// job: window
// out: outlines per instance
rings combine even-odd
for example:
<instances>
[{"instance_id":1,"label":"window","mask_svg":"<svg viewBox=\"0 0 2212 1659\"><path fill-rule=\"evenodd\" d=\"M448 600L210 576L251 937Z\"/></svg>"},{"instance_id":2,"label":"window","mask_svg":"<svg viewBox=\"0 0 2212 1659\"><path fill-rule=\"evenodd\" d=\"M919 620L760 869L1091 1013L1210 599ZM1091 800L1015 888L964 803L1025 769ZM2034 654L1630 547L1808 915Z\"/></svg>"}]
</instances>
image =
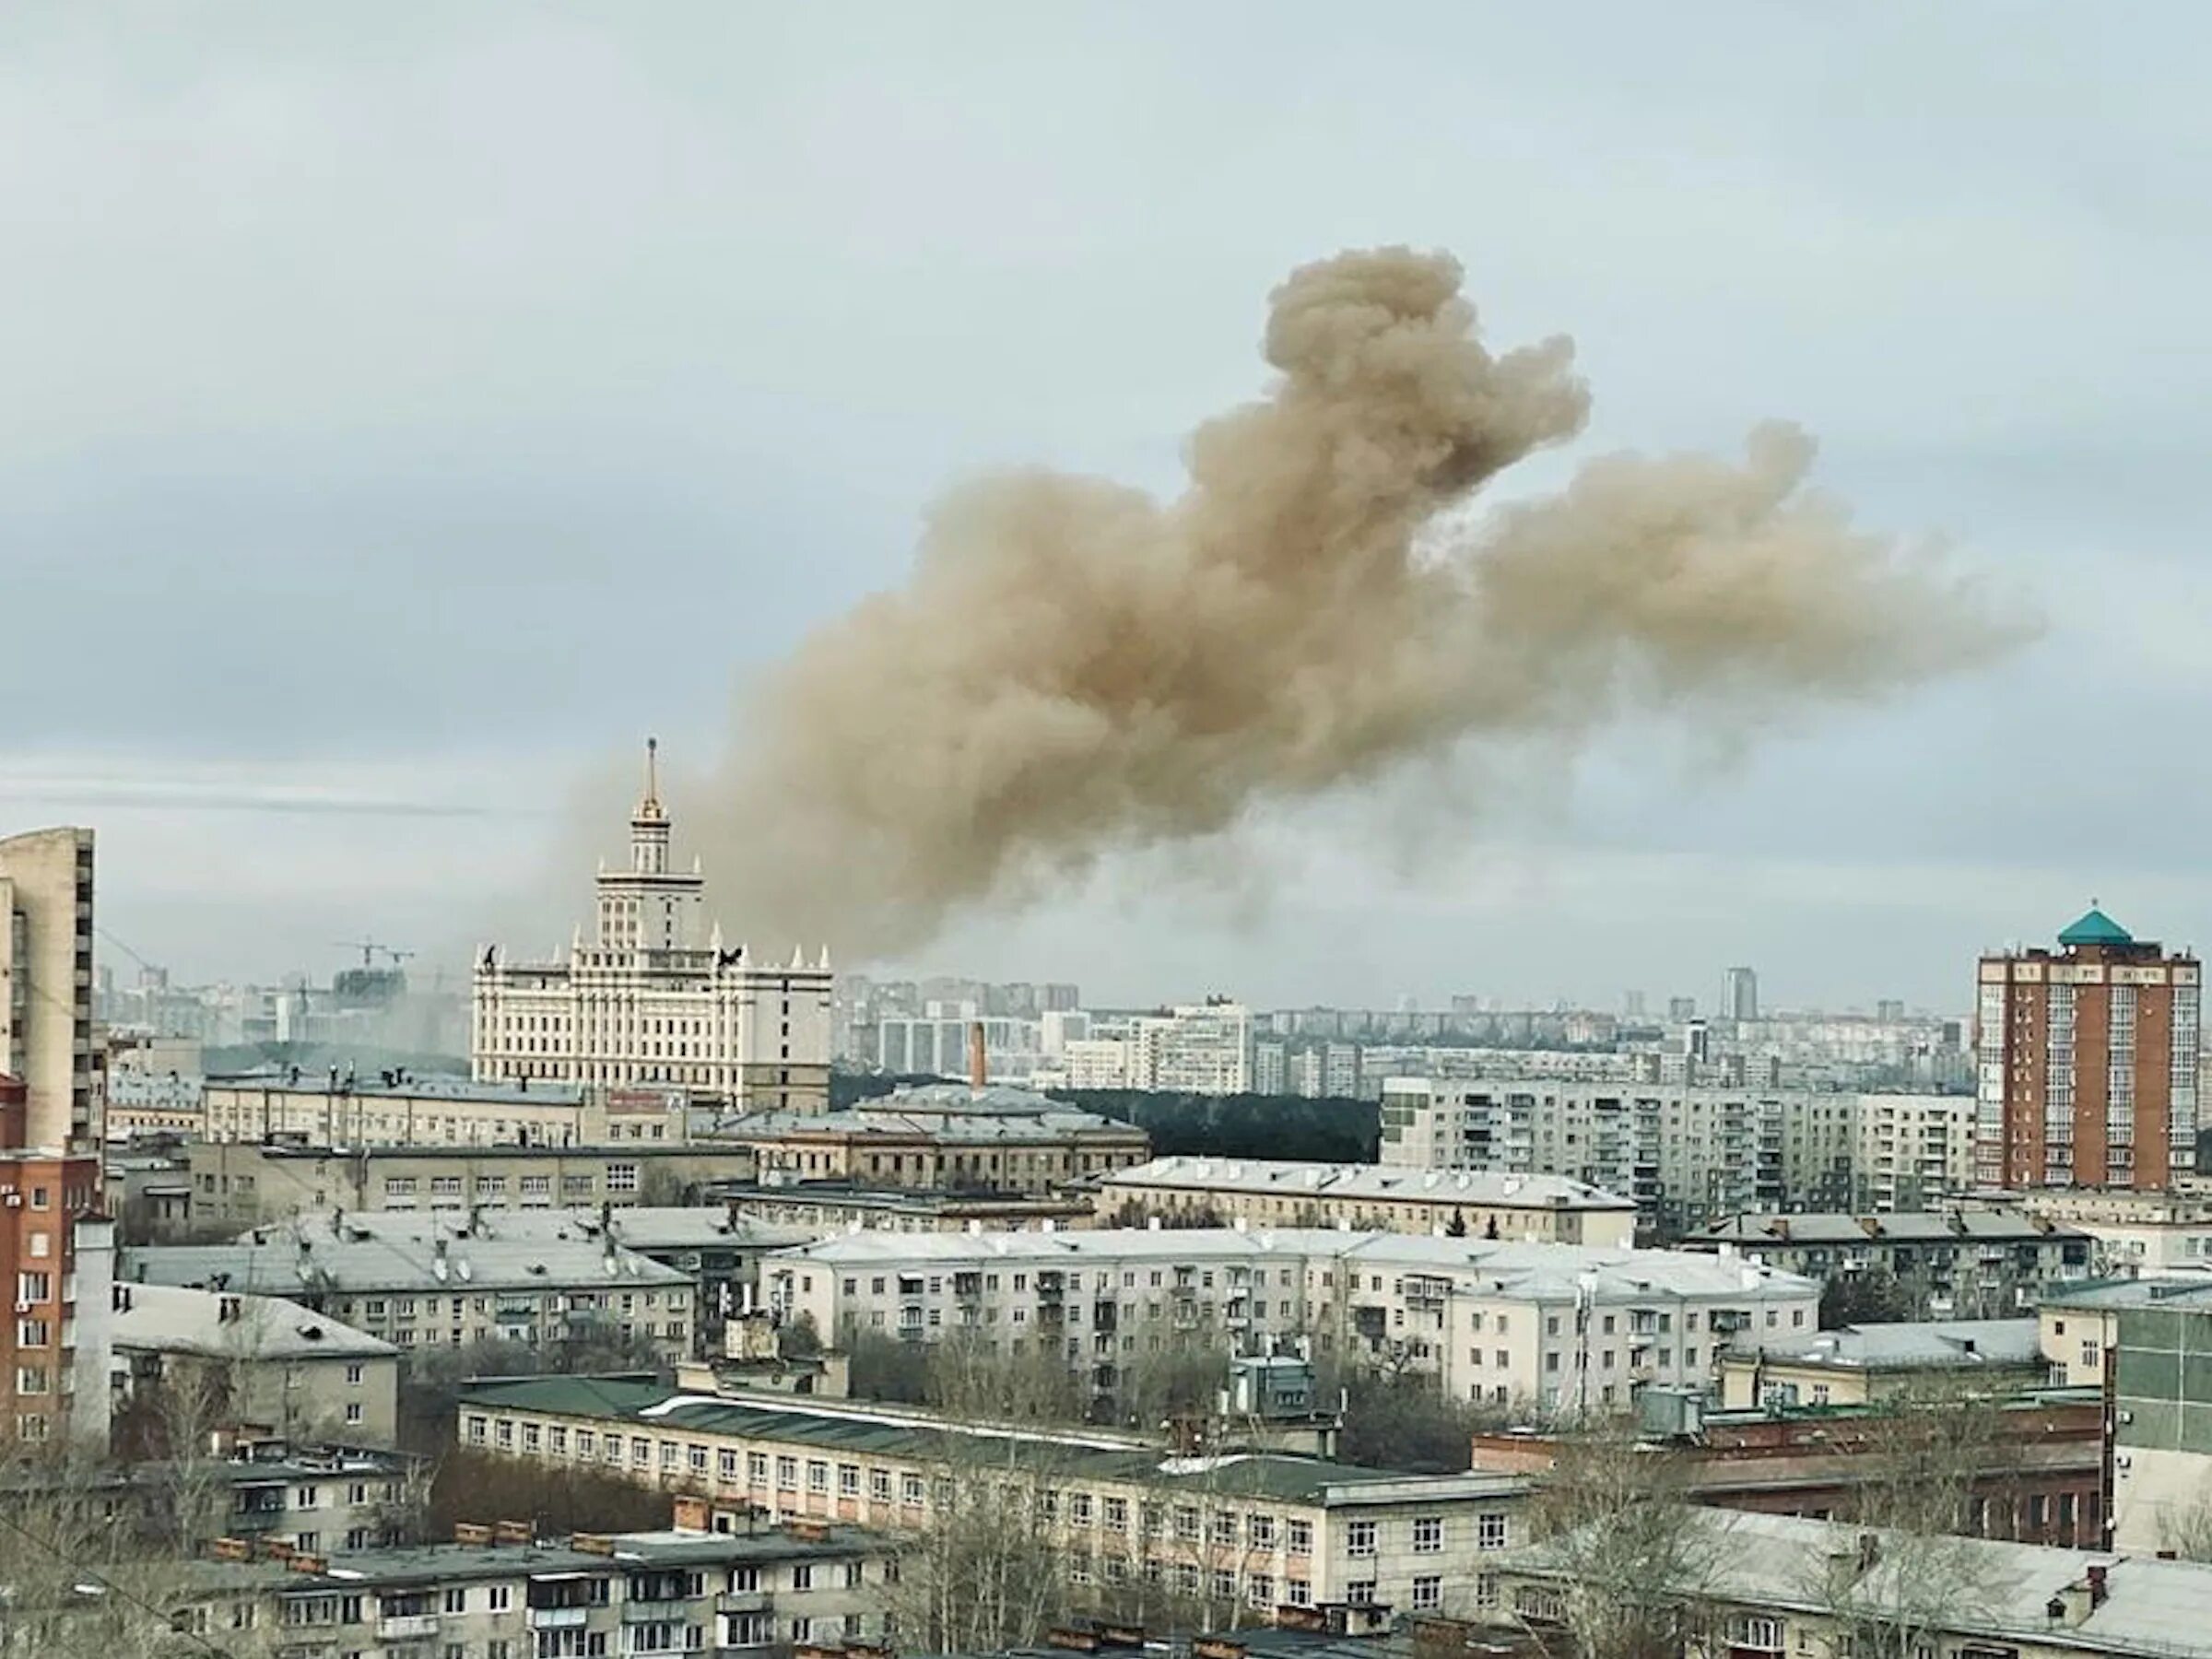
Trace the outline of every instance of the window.
<instances>
[{"instance_id":1,"label":"window","mask_svg":"<svg viewBox=\"0 0 2212 1659\"><path fill-rule=\"evenodd\" d=\"M1274 1581L1270 1575L1254 1573L1247 1578L1247 1604L1255 1608L1265 1608L1272 1606L1274 1598Z\"/></svg>"},{"instance_id":2,"label":"window","mask_svg":"<svg viewBox=\"0 0 2212 1659\"><path fill-rule=\"evenodd\" d=\"M807 1591L813 1589L813 1567L811 1563L802 1562L793 1567L791 1588L794 1591Z\"/></svg>"},{"instance_id":3,"label":"window","mask_svg":"<svg viewBox=\"0 0 2212 1659\"><path fill-rule=\"evenodd\" d=\"M860 1470L858 1465L840 1465L837 1470L837 1488L841 1497L857 1497L860 1490Z\"/></svg>"},{"instance_id":4,"label":"window","mask_svg":"<svg viewBox=\"0 0 2212 1659\"><path fill-rule=\"evenodd\" d=\"M746 1463L747 1485L760 1487L767 1485L769 1474L769 1457L765 1453L747 1453Z\"/></svg>"},{"instance_id":5,"label":"window","mask_svg":"<svg viewBox=\"0 0 2212 1659\"><path fill-rule=\"evenodd\" d=\"M909 1473L901 1477L900 1500L904 1505L920 1506L924 1502L924 1484L922 1476Z\"/></svg>"},{"instance_id":6,"label":"window","mask_svg":"<svg viewBox=\"0 0 2212 1659\"><path fill-rule=\"evenodd\" d=\"M1104 1528L1118 1532L1125 1532L1128 1524L1128 1511L1126 1500L1117 1497L1107 1497L1101 1500L1101 1524Z\"/></svg>"},{"instance_id":7,"label":"window","mask_svg":"<svg viewBox=\"0 0 2212 1659\"><path fill-rule=\"evenodd\" d=\"M892 1484L889 1471L882 1468L871 1468L868 1472L869 1494L871 1500L878 1502L889 1502L892 1493Z\"/></svg>"},{"instance_id":8,"label":"window","mask_svg":"<svg viewBox=\"0 0 2212 1659\"><path fill-rule=\"evenodd\" d=\"M775 1485L779 1490L796 1490L798 1480L798 1461L794 1456L778 1455L775 1459Z\"/></svg>"},{"instance_id":9,"label":"window","mask_svg":"<svg viewBox=\"0 0 2212 1659\"><path fill-rule=\"evenodd\" d=\"M1288 1581L1286 1599L1288 1604L1293 1606L1304 1607L1312 1606L1312 1593L1311 1581L1300 1578L1292 1578Z\"/></svg>"},{"instance_id":10,"label":"window","mask_svg":"<svg viewBox=\"0 0 2212 1659\"><path fill-rule=\"evenodd\" d=\"M1412 1580L1412 1605L1415 1610L1434 1610L1441 1606L1441 1577L1437 1575L1415 1576Z\"/></svg>"},{"instance_id":11,"label":"window","mask_svg":"<svg viewBox=\"0 0 2212 1659\"><path fill-rule=\"evenodd\" d=\"M1417 1553L1440 1553L1443 1547L1443 1521L1440 1516L1423 1516L1415 1518L1412 1524L1413 1550Z\"/></svg>"},{"instance_id":12,"label":"window","mask_svg":"<svg viewBox=\"0 0 2212 1659\"><path fill-rule=\"evenodd\" d=\"M1174 1533L1177 1539L1183 1541L1196 1542L1201 1536L1199 1510L1193 1506L1178 1506L1174 1512Z\"/></svg>"},{"instance_id":13,"label":"window","mask_svg":"<svg viewBox=\"0 0 2212 1659\"><path fill-rule=\"evenodd\" d=\"M1218 1511L1213 1513L1209 1529L1210 1541L1218 1545L1233 1545L1238 1541L1239 1530L1238 1517L1234 1512Z\"/></svg>"},{"instance_id":14,"label":"window","mask_svg":"<svg viewBox=\"0 0 2212 1659\"><path fill-rule=\"evenodd\" d=\"M346 1369L346 1382L348 1386L359 1386L363 1383L365 1376L365 1366L360 1363L349 1363Z\"/></svg>"},{"instance_id":15,"label":"window","mask_svg":"<svg viewBox=\"0 0 2212 1659\"><path fill-rule=\"evenodd\" d=\"M1291 1519L1288 1524L1287 1547L1289 1553L1296 1555L1311 1555L1312 1548L1312 1529L1311 1522L1300 1519Z\"/></svg>"},{"instance_id":16,"label":"window","mask_svg":"<svg viewBox=\"0 0 2212 1659\"><path fill-rule=\"evenodd\" d=\"M512 1587L507 1585L492 1585L487 1591L488 1611L495 1612L510 1611L512 1605Z\"/></svg>"},{"instance_id":17,"label":"window","mask_svg":"<svg viewBox=\"0 0 2212 1659\"><path fill-rule=\"evenodd\" d=\"M443 1593L443 1611L448 1614L460 1614L466 1612L466 1593L465 1588L448 1588Z\"/></svg>"},{"instance_id":18,"label":"window","mask_svg":"<svg viewBox=\"0 0 2212 1659\"><path fill-rule=\"evenodd\" d=\"M1347 1528L1347 1552L1353 1557L1373 1557L1377 1550L1377 1523L1371 1520L1348 1522Z\"/></svg>"},{"instance_id":19,"label":"window","mask_svg":"<svg viewBox=\"0 0 2212 1659\"><path fill-rule=\"evenodd\" d=\"M1069 1508L1069 1516L1072 1524L1085 1527L1091 1526L1093 1519L1093 1499L1090 1493L1077 1492L1071 1495Z\"/></svg>"},{"instance_id":20,"label":"window","mask_svg":"<svg viewBox=\"0 0 2212 1659\"><path fill-rule=\"evenodd\" d=\"M606 1169L606 1189L611 1194L636 1194L639 1184L639 1166L633 1162L610 1162Z\"/></svg>"},{"instance_id":21,"label":"window","mask_svg":"<svg viewBox=\"0 0 2212 1659\"><path fill-rule=\"evenodd\" d=\"M1784 1647L1784 1622L1777 1618L1755 1615L1743 1618L1739 1622L1735 1640L1735 1646L1771 1653L1782 1653Z\"/></svg>"},{"instance_id":22,"label":"window","mask_svg":"<svg viewBox=\"0 0 2212 1659\"><path fill-rule=\"evenodd\" d=\"M1249 1518L1249 1535L1252 1546L1256 1548L1270 1549L1276 1547L1277 1535L1276 1516L1265 1513L1255 1513Z\"/></svg>"},{"instance_id":23,"label":"window","mask_svg":"<svg viewBox=\"0 0 2212 1659\"><path fill-rule=\"evenodd\" d=\"M1503 1512L1491 1512L1479 1514L1477 1518L1477 1547L1483 1550L1500 1550L1508 1547L1508 1518Z\"/></svg>"},{"instance_id":24,"label":"window","mask_svg":"<svg viewBox=\"0 0 2212 1659\"><path fill-rule=\"evenodd\" d=\"M345 1408L345 1421L349 1426L360 1426L365 1420L364 1407L360 1402L348 1402Z\"/></svg>"}]
</instances>

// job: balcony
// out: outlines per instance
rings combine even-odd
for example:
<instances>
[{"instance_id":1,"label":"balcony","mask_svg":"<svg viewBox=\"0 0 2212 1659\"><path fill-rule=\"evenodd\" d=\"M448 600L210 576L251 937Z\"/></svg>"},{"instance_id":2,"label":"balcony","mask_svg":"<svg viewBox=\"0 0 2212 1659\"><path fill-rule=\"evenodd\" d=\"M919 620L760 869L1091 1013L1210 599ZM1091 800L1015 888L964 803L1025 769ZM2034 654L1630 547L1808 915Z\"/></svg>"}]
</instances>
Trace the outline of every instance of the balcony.
<instances>
[{"instance_id":1,"label":"balcony","mask_svg":"<svg viewBox=\"0 0 2212 1659\"><path fill-rule=\"evenodd\" d=\"M685 1623L697 1606L694 1598L677 1596L623 1602L620 1611L620 1622L625 1625Z\"/></svg>"},{"instance_id":2,"label":"balcony","mask_svg":"<svg viewBox=\"0 0 2212 1659\"><path fill-rule=\"evenodd\" d=\"M763 1590L725 1592L716 1597L716 1612L724 1615L740 1615L765 1612L773 1605L771 1594Z\"/></svg>"},{"instance_id":3,"label":"balcony","mask_svg":"<svg viewBox=\"0 0 2212 1659\"><path fill-rule=\"evenodd\" d=\"M589 1607L580 1605L571 1606L531 1606L526 1613L526 1623L532 1630L553 1630L581 1628L588 1622Z\"/></svg>"},{"instance_id":4,"label":"balcony","mask_svg":"<svg viewBox=\"0 0 2212 1659\"><path fill-rule=\"evenodd\" d=\"M382 1643L429 1639L436 1636L440 1624L439 1615L425 1613L380 1617L375 1627L377 1640Z\"/></svg>"}]
</instances>

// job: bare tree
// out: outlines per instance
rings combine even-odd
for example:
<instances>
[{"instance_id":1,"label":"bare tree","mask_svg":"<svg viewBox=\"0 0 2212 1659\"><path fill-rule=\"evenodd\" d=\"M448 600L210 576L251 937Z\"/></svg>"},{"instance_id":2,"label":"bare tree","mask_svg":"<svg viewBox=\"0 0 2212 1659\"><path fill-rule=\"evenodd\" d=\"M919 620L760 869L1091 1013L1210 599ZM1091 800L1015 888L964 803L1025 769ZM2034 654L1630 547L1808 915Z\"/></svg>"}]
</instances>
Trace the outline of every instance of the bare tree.
<instances>
[{"instance_id":1,"label":"bare tree","mask_svg":"<svg viewBox=\"0 0 2212 1659\"><path fill-rule=\"evenodd\" d=\"M1712 1582L1721 1555L1712 1529L1690 1501L1685 1468L1677 1453L1641 1444L1627 1433L1606 1429L1566 1440L1531 1503L1531 1529L1559 1577L1559 1614L1578 1659L1674 1659L1703 1630L1706 1593Z\"/></svg>"}]
</instances>

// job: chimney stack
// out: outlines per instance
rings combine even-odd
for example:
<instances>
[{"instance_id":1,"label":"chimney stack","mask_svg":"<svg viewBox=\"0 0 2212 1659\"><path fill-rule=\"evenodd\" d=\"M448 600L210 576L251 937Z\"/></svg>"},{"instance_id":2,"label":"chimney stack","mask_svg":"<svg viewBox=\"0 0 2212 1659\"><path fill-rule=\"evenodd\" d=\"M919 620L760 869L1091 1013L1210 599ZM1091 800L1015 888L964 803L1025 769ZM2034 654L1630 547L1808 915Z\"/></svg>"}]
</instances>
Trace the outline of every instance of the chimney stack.
<instances>
[{"instance_id":1,"label":"chimney stack","mask_svg":"<svg viewBox=\"0 0 2212 1659\"><path fill-rule=\"evenodd\" d=\"M969 1061L970 1083L972 1089L980 1091L985 1088L987 1081L987 1060L984 1025L981 1019L971 1021L969 1030Z\"/></svg>"}]
</instances>

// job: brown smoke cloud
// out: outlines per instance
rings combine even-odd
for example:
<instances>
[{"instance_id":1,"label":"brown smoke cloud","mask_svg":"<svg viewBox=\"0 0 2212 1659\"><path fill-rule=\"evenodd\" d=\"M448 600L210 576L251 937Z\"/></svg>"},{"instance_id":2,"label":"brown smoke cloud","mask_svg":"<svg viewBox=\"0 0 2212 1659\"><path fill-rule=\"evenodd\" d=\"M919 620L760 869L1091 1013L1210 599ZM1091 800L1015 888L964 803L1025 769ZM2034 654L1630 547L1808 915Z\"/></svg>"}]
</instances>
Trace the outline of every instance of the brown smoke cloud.
<instances>
[{"instance_id":1,"label":"brown smoke cloud","mask_svg":"<svg viewBox=\"0 0 2212 1659\"><path fill-rule=\"evenodd\" d=\"M1018 898L1115 850L1186 841L1229 830L1253 809L1338 790L1487 737L1557 737L1560 749L1625 712L1679 711L1722 721L1878 692L1990 657L2022 631L1924 553L1853 527L1844 508L1805 488L1814 445L1794 427L1759 427L1741 458L1617 455L1590 462L1557 497L1508 506L1480 521L1454 510L1516 460L1577 434L1589 405L1565 338L1494 356L1482 345L1453 258L1394 249L1345 253L1299 269L1273 294L1264 353L1278 377L1265 397L1203 424L1188 442L1188 488L1171 501L1100 479L1026 470L958 488L932 510L908 585L871 598L807 638L750 700L708 811L708 865L727 912L754 940L826 940L846 959L917 947L962 906Z\"/></svg>"}]
</instances>

